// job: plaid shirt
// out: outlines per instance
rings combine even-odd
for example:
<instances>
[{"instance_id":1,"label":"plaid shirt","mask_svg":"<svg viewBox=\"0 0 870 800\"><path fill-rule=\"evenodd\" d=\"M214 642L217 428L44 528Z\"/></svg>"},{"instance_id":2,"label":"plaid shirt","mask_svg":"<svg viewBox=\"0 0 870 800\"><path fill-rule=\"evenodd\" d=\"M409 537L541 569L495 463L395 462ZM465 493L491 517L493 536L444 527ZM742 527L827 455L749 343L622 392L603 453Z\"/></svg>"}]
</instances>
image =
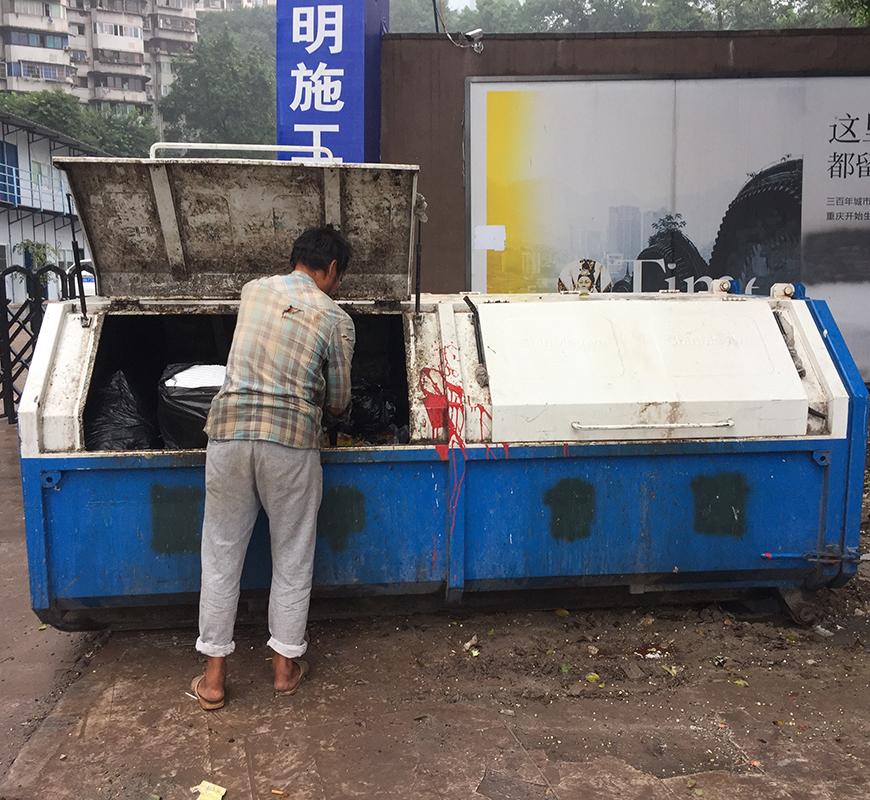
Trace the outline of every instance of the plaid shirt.
<instances>
[{"instance_id":1,"label":"plaid shirt","mask_svg":"<svg viewBox=\"0 0 870 800\"><path fill-rule=\"evenodd\" d=\"M213 400L205 430L210 438L218 440L265 440L300 449L316 449L320 447L322 407L346 409L351 397L351 363L355 341L355 331L351 318L304 273L294 273L254 280L243 286L237 324L229 356L224 384Z\"/></svg>"}]
</instances>

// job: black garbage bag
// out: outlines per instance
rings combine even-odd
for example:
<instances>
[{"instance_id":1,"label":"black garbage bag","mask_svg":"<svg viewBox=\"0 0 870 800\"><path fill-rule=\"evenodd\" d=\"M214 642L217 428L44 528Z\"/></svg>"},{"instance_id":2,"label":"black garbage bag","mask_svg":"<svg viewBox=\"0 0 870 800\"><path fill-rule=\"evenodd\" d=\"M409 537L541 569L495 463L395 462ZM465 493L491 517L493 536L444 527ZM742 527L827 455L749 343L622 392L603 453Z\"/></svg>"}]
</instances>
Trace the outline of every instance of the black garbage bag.
<instances>
[{"instance_id":1,"label":"black garbage bag","mask_svg":"<svg viewBox=\"0 0 870 800\"><path fill-rule=\"evenodd\" d=\"M159 446L158 430L143 401L133 390L123 371L113 373L105 384L98 388L94 397L88 404L88 411L85 416L85 446L91 451L114 450L138 450L153 449Z\"/></svg>"},{"instance_id":2,"label":"black garbage bag","mask_svg":"<svg viewBox=\"0 0 870 800\"><path fill-rule=\"evenodd\" d=\"M393 425L397 411L397 399L395 393L386 389L379 384L365 379L359 379L352 384L352 398L350 414L350 433L363 436L372 434L383 433Z\"/></svg>"},{"instance_id":3,"label":"black garbage bag","mask_svg":"<svg viewBox=\"0 0 870 800\"><path fill-rule=\"evenodd\" d=\"M160 377L158 389L158 423L165 447L169 449L184 449L205 448L208 443L204 428L212 400L219 390L220 386L207 386L195 388L187 388L167 386L166 381L196 364L190 363L168 365Z\"/></svg>"}]
</instances>

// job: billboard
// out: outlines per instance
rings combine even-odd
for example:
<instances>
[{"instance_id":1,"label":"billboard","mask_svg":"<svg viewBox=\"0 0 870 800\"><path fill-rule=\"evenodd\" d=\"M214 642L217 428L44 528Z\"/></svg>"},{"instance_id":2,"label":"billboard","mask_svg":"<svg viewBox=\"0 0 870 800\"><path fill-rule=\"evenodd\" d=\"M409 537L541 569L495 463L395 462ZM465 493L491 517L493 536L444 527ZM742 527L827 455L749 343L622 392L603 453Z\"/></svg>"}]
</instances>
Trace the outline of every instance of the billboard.
<instances>
[{"instance_id":1,"label":"billboard","mask_svg":"<svg viewBox=\"0 0 870 800\"><path fill-rule=\"evenodd\" d=\"M298 145L326 149L314 153L315 157L331 157L348 162L377 162L379 158L380 100L380 43L389 15L389 0L319 3L312 0L278 0L276 10L276 57L277 143L281 145Z\"/></svg>"},{"instance_id":2,"label":"billboard","mask_svg":"<svg viewBox=\"0 0 870 800\"><path fill-rule=\"evenodd\" d=\"M870 77L683 80L469 80L467 133L470 285L473 290L491 292L708 290L714 278L728 276L739 280L745 293L766 295L773 283L803 281L811 296L828 300L866 380L870 378L870 217Z\"/></svg>"}]
</instances>

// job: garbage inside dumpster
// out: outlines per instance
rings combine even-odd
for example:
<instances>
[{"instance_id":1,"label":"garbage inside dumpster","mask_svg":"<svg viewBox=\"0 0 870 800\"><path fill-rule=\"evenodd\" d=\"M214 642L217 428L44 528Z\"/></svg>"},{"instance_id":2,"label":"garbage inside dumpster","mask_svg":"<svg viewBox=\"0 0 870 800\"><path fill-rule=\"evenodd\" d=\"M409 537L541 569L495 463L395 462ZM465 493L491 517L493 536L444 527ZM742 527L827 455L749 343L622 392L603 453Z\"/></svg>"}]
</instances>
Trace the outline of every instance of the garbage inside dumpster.
<instances>
[{"instance_id":1,"label":"garbage inside dumpster","mask_svg":"<svg viewBox=\"0 0 870 800\"><path fill-rule=\"evenodd\" d=\"M18 413L33 606L44 620L76 628L102 609L190 603L199 588L199 540L204 494L202 448L110 451L94 446L89 429L101 388L119 369L156 419L161 377L171 363L226 364L242 286L255 277L285 272L293 239L308 225L337 223L354 245L354 258L337 299L354 319L357 343L352 372L355 405L322 455L324 478L314 577L314 595L439 594L446 602L489 591L616 586L638 593L713 588L812 588L842 584L856 571L867 413L867 392L826 304L804 298L801 286L775 285L769 297L738 295L726 279L705 294L477 295L471 310L462 295L425 295L412 301L416 167L215 160L58 159L68 175L106 296L88 303L91 325L82 327L75 302L49 304ZM262 520L255 529L242 581L245 591L262 592L270 580L268 530Z\"/></svg>"},{"instance_id":2,"label":"garbage inside dumpster","mask_svg":"<svg viewBox=\"0 0 870 800\"><path fill-rule=\"evenodd\" d=\"M214 368L205 378L214 385L225 369L225 363L235 325L235 314L138 314L109 312L103 316L95 362L93 387L99 384L99 376L122 370L135 379L144 418L150 420L153 429L159 422L159 434L128 441L126 447L102 447L103 440L91 434L95 405L99 398L93 392L86 405L85 424L85 446L87 450L197 449L205 447L207 442L203 429L211 401L219 386L167 386L166 382L192 366L191 362L175 363L179 358L195 359L201 368L203 361ZM389 445L405 444L409 441L408 390L402 314L354 314L357 341L352 368L352 404L350 412L338 425L335 446Z\"/></svg>"},{"instance_id":3,"label":"garbage inside dumpster","mask_svg":"<svg viewBox=\"0 0 870 800\"><path fill-rule=\"evenodd\" d=\"M96 388L93 400L89 406L85 421L86 429L85 443L88 449L117 451L150 449L159 445L158 432L150 411L142 399L131 387L123 370L117 370L111 374L106 382Z\"/></svg>"},{"instance_id":4,"label":"garbage inside dumpster","mask_svg":"<svg viewBox=\"0 0 870 800\"><path fill-rule=\"evenodd\" d=\"M223 383L226 370L225 365L198 365L186 364L170 364L163 372L159 381L158 420L163 446L169 449L203 448L208 443L204 428L212 400Z\"/></svg>"}]
</instances>

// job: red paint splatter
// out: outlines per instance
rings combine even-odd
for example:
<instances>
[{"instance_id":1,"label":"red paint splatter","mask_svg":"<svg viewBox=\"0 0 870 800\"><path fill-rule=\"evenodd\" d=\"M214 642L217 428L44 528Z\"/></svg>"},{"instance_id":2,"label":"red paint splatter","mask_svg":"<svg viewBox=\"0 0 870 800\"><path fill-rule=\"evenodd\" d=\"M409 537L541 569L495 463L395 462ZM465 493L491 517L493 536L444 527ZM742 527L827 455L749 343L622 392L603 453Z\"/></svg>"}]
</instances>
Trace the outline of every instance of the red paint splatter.
<instances>
[{"instance_id":1,"label":"red paint splatter","mask_svg":"<svg viewBox=\"0 0 870 800\"><path fill-rule=\"evenodd\" d=\"M509 452L509 445L506 443L502 445L504 452L506 461L510 457Z\"/></svg>"},{"instance_id":2,"label":"red paint splatter","mask_svg":"<svg viewBox=\"0 0 870 800\"><path fill-rule=\"evenodd\" d=\"M421 369L418 385L423 397L423 401L432 429L432 438L438 438L440 430L447 430L447 448L457 447L465 454L465 408L463 386L450 379L458 374L458 370L451 366L450 362L458 357L448 347L441 350L441 364L439 368L427 367Z\"/></svg>"},{"instance_id":3,"label":"red paint splatter","mask_svg":"<svg viewBox=\"0 0 870 800\"><path fill-rule=\"evenodd\" d=\"M442 461L450 459L452 467L452 489L448 502L448 524L450 537L454 533L460 497L465 478L467 457L464 437L465 433L465 407L463 386L456 381L460 371L452 365L458 358L458 348L446 347L440 351L440 367L426 367L421 369L418 385L423 397L423 403L432 428L432 439L438 438L444 429L447 433L447 443L436 444L435 449ZM460 475L456 450L462 452L462 471ZM481 430L485 410L481 408Z\"/></svg>"},{"instance_id":4,"label":"red paint splatter","mask_svg":"<svg viewBox=\"0 0 870 800\"><path fill-rule=\"evenodd\" d=\"M474 408L479 414L480 435L480 439L482 442L485 438L484 421L484 417L488 417L491 424L492 416L483 404L477 404Z\"/></svg>"}]
</instances>

